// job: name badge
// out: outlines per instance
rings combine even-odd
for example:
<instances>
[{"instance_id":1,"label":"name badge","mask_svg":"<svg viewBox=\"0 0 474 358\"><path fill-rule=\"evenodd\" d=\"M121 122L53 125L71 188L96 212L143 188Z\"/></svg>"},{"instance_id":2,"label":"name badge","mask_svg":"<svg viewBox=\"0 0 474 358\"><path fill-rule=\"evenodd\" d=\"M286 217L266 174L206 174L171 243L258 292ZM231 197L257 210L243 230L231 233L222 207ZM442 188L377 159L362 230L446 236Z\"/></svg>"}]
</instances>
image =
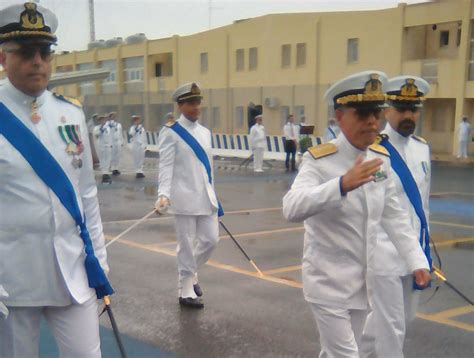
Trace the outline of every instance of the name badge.
<instances>
[{"instance_id":1,"label":"name badge","mask_svg":"<svg viewBox=\"0 0 474 358\"><path fill-rule=\"evenodd\" d=\"M374 182L379 182L384 180L388 177L386 173L383 169L381 169L375 173L374 176Z\"/></svg>"}]
</instances>

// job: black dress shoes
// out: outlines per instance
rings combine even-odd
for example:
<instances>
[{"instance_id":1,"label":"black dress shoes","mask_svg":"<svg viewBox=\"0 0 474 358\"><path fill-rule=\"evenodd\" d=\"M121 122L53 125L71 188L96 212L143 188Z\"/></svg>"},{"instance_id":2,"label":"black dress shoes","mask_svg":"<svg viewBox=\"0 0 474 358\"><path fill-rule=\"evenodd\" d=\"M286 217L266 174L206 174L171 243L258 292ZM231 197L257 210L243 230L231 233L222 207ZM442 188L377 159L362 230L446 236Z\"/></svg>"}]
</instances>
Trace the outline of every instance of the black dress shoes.
<instances>
[{"instance_id":1,"label":"black dress shoes","mask_svg":"<svg viewBox=\"0 0 474 358\"><path fill-rule=\"evenodd\" d=\"M110 184L112 183L110 175L106 174L103 174L102 179L102 183L106 183Z\"/></svg>"},{"instance_id":2,"label":"black dress shoes","mask_svg":"<svg viewBox=\"0 0 474 358\"><path fill-rule=\"evenodd\" d=\"M117 176L121 174L122 173L118 170L113 170L112 173L112 175Z\"/></svg>"},{"instance_id":3,"label":"black dress shoes","mask_svg":"<svg viewBox=\"0 0 474 358\"><path fill-rule=\"evenodd\" d=\"M139 178L145 178L145 175L142 173L137 173L136 176L137 180Z\"/></svg>"},{"instance_id":4,"label":"black dress shoes","mask_svg":"<svg viewBox=\"0 0 474 358\"><path fill-rule=\"evenodd\" d=\"M204 308L204 304L197 298L185 297L186 298L180 297L179 298L179 304L182 306L194 309L200 309Z\"/></svg>"}]
</instances>

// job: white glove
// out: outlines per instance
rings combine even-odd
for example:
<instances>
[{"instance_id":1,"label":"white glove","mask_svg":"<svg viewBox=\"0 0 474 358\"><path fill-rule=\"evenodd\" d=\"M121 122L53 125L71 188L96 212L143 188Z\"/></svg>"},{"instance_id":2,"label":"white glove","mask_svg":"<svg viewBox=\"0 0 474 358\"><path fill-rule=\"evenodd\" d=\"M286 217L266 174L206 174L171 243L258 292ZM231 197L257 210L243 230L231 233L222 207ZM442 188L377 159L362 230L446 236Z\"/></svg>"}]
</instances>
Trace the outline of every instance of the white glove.
<instances>
[{"instance_id":1,"label":"white glove","mask_svg":"<svg viewBox=\"0 0 474 358\"><path fill-rule=\"evenodd\" d=\"M0 318L7 318L8 314L8 310L7 308L1 301L2 298L6 298L9 296L7 292L5 290L1 284L0 287Z\"/></svg>"},{"instance_id":2,"label":"white glove","mask_svg":"<svg viewBox=\"0 0 474 358\"><path fill-rule=\"evenodd\" d=\"M155 204L155 209L158 214L162 215L166 213L170 205L170 201L167 197L163 196L160 196L157 200Z\"/></svg>"}]
</instances>

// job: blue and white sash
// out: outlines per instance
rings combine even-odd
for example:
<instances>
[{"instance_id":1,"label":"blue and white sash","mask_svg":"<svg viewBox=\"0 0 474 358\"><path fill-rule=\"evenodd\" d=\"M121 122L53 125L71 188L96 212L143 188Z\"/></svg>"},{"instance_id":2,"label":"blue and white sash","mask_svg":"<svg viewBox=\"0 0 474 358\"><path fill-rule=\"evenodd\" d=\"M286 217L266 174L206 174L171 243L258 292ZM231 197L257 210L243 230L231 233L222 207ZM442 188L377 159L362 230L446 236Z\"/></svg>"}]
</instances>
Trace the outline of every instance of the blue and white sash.
<instances>
[{"instance_id":1,"label":"blue and white sash","mask_svg":"<svg viewBox=\"0 0 474 358\"><path fill-rule=\"evenodd\" d=\"M419 240L422 248L428 261L430 269L432 268L432 260L430 252L430 240L428 224L424 211L422 199L416 182L412 175L412 174L405 162L394 146L390 143L387 136L383 136L382 140L379 144L386 148L390 155L391 165L392 167L399 177L406 194L410 201L420 221L420 233Z\"/></svg>"},{"instance_id":2,"label":"blue and white sash","mask_svg":"<svg viewBox=\"0 0 474 358\"><path fill-rule=\"evenodd\" d=\"M60 201L74 219L80 232L80 236L83 242L86 256L85 261L85 267L88 279L89 287L94 288L98 299L115 293L109 282L97 258L94 253L92 242L86 224L86 218L81 212L73 186L66 174L59 164L47 149L38 139L4 104L0 102L0 133L9 141L12 146L16 148L30 165L38 176L56 195Z\"/></svg>"},{"instance_id":3,"label":"blue and white sash","mask_svg":"<svg viewBox=\"0 0 474 358\"><path fill-rule=\"evenodd\" d=\"M209 182L212 186L212 169L206 152L195 138L182 126L177 122L176 122L168 128L172 129L190 148L191 148L200 162L202 163L206 170L208 177ZM220 217L224 215L224 211L222 205L218 200L218 216Z\"/></svg>"}]
</instances>

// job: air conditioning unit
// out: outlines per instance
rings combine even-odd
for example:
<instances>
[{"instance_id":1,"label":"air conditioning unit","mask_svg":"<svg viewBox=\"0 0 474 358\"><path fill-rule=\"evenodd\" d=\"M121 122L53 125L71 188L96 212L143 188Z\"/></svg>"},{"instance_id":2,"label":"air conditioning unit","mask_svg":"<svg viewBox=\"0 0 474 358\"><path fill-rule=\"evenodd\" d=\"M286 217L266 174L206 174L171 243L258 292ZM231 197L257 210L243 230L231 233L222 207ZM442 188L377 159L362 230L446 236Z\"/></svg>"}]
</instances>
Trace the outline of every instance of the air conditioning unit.
<instances>
[{"instance_id":1,"label":"air conditioning unit","mask_svg":"<svg viewBox=\"0 0 474 358\"><path fill-rule=\"evenodd\" d=\"M274 97L266 97L264 101L264 105L269 108L272 109L279 107L279 102L278 98Z\"/></svg>"}]
</instances>

